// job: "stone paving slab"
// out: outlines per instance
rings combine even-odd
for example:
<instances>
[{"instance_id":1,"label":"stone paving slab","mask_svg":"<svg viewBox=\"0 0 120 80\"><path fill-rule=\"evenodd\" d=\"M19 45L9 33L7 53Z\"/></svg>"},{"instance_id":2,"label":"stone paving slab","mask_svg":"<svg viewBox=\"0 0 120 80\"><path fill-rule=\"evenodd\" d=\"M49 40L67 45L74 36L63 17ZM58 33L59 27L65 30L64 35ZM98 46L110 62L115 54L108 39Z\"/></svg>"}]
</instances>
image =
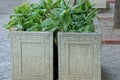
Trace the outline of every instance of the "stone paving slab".
<instances>
[{"instance_id":1,"label":"stone paving slab","mask_svg":"<svg viewBox=\"0 0 120 80\"><path fill-rule=\"evenodd\" d=\"M120 45L103 45L102 48L102 80L120 80Z\"/></svg>"}]
</instances>

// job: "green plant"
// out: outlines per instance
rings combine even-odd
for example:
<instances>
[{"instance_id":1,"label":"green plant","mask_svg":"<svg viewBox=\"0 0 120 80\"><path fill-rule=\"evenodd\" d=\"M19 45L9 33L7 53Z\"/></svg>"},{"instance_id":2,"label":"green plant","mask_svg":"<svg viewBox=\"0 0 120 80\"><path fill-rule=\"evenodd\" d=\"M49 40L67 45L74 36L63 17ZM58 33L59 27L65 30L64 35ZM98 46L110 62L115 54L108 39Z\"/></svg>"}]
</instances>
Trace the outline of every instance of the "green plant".
<instances>
[{"instance_id":1,"label":"green plant","mask_svg":"<svg viewBox=\"0 0 120 80\"><path fill-rule=\"evenodd\" d=\"M92 6L88 0L81 0L81 1L79 0L79 2L77 2L77 4L71 7L70 5L69 7L69 3L71 2L65 3L65 1L63 0L61 0L61 3L59 7L53 9L52 14L54 16L53 20L58 21L58 29L59 31L68 32L94 32L95 29L94 28L93 20L96 16L96 15L98 12L99 11L95 8L93 8L93 4Z\"/></svg>"},{"instance_id":2,"label":"green plant","mask_svg":"<svg viewBox=\"0 0 120 80\"><path fill-rule=\"evenodd\" d=\"M54 23L53 19L50 18L51 15L50 12L52 8L57 7L58 3L58 1L56 2L51 1L53 0L49 0L43 1L45 0L40 0L40 3L38 4L32 4L24 3L20 5L19 6L14 8L12 14L10 16L10 20L7 25L6 23L4 27L7 29L11 30L15 29L19 31L54 31L55 29L56 24Z\"/></svg>"},{"instance_id":3,"label":"green plant","mask_svg":"<svg viewBox=\"0 0 120 80\"><path fill-rule=\"evenodd\" d=\"M38 4L32 4L24 3L19 6L14 8L13 11L13 12L10 16L10 21L5 25L5 29L6 28L10 30L14 28L17 28L17 30L22 31L53 31L58 30L56 31L73 32L94 32L94 28L93 19L96 17L97 11L98 13L97 9L93 8L91 7L93 7L88 0L83 0L77 1L77 4L71 7L70 5L69 7L70 0L69 0L66 4L64 0L58 0L55 2L54 2L51 0L40 0L40 3Z\"/></svg>"},{"instance_id":4,"label":"green plant","mask_svg":"<svg viewBox=\"0 0 120 80\"><path fill-rule=\"evenodd\" d=\"M76 4L72 6L70 6L70 0L67 2L66 2L63 0L56 0L55 2L52 0L40 0L40 3L38 4L32 4L24 3L19 6L14 8L13 11L13 12L10 16L10 21L5 26L5 28L11 30L15 28L16 29L19 31L50 31L54 32L55 36L54 37L55 42L57 45L57 33L58 31L67 32L93 32L95 31L94 27L93 20L98 12L99 11L95 8L92 7L94 6L90 4L89 0L77 0Z\"/></svg>"}]
</instances>

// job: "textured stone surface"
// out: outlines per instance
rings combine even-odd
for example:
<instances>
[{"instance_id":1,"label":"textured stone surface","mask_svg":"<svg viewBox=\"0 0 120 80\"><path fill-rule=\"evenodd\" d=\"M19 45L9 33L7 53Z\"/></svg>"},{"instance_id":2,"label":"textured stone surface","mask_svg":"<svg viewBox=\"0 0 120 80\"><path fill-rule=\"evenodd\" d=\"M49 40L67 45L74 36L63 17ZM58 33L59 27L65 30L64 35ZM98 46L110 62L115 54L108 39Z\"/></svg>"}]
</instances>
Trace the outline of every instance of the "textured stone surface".
<instances>
[{"instance_id":1,"label":"textured stone surface","mask_svg":"<svg viewBox=\"0 0 120 80\"><path fill-rule=\"evenodd\" d=\"M12 69L13 75L12 80L53 80L53 34L50 32L42 32L44 33L40 32L17 32L19 31L15 32L14 31L10 33L10 38L12 50L12 67L13 71Z\"/></svg>"},{"instance_id":2,"label":"textured stone surface","mask_svg":"<svg viewBox=\"0 0 120 80\"><path fill-rule=\"evenodd\" d=\"M103 49L102 47L102 80L120 80L120 45L102 45Z\"/></svg>"},{"instance_id":3,"label":"textured stone surface","mask_svg":"<svg viewBox=\"0 0 120 80\"><path fill-rule=\"evenodd\" d=\"M58 36L58 44L59 48L58 46L59 53L58 51L59 65L59 80L95 80L93 79L97 80L101 80L101 64L100 60L101 56L100 57L101 53L101 35L98 33L88 34L90 33L59 33Z\"/></svg>"}]
</instances>

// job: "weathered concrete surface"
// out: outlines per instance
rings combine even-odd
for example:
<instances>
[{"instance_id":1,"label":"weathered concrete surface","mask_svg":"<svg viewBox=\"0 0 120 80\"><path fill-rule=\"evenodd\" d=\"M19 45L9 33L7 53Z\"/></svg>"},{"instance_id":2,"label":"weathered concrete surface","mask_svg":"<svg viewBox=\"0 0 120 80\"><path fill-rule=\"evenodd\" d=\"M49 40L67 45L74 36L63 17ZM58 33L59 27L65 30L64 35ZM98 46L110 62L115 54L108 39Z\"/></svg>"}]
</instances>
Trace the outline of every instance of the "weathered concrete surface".
<instances>
[{"instance_id":1,"label":"weathered concrete surface","mask_svg":"<svg viewBox=\"0 0 120 80\"><path fill-rule=\"evenodd\" d=\"M59 66L59 80L88 80L86 79L90 80L94 80L93 79L97 80L101 80L101 59L100 61L101 57L101 35L98 31L98 33L70 33L60 32L58 35L58 50Z\"/></svg>"},{"instance_id":2,"label":"weathered concrete surface","mask_svg":"<svg viewBox=\"0 0 120 80\"><path fill-rule=\"evenodd\" d=\"M120 44L116 45L102 45L102 80L120 80Z\"/></svg>"},{"instance_id":3,"label":"weathered concrete surface","mask_svg":"<svg viewBox=\"0 0 120 80\"><path fill-rule=\"evenodd\" d=\"M25 32L13 31L11 32L10 33L10 38L12 54L11 59L12 57L12 80L53 80L53 33L51 32Z\"/></svg>"}]
</instances>

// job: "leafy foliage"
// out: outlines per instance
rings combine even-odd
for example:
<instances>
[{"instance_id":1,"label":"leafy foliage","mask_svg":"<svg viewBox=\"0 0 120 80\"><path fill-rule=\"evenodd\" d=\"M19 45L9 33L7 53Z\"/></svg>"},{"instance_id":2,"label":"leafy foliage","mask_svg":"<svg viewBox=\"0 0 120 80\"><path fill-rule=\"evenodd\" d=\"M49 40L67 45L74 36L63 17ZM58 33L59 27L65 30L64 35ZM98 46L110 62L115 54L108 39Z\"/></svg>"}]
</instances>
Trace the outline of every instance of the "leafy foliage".
<instances>
[{"instance_id":1,"label":"leafy foliage","mask_svg":"<svg viewBox=\"0 0 120 80\"><path fill-rule=\"evenodd\" d=\"M13 9L13 13L10 16L10 20L4 27L7 29L11 30L15 28L16 29L19 31L54 31L55 29L56 24L54 23L53 19L51 19L50 15L51 17L50 11L51 9L58 6L58 2L52 2L52 0L48 0L44 1L45 0L40 0L40 4L34 4L34 3L32 4L24 3Z\"/></svg>"},{"instance_id":2,"label":"leafy foliage","mask_svg":"<svg viewBox=\"0 0 120 80\"><path fill-rule=\"evenodd\" d=\"M14 8L13 11L13 12L10 16L10 21L5 26L6 29L12 30L13 28L17 28L17 30L22 31L51 31L56 32L60 31L67 32L94 32L94 27L93 20L97 13L98 12L97 9L93 8L91 7L93 7L88 0L77 0L77 4L71 7L69 3L70 3L70 0L67 3L63 0L58 0L55 2L52 0L40 0L40 3L38 4L32 4L24 3L19 6Z\"/></svg>"},{"instance_id":3,"label":"leafy foliage","mask_svg":"<svg viewBox=\"0 0 120 80\"><path fill-rule=\"evenodd\" d=\"M97 12L98 13L97 9L93 8L92 9L93 5L90 4L89 0L77 0L76 4L72 6L70 4L70 0L67 3L63 0L55 0L57 1L49 0L40 0L39 4L32 4L24 3L13 9L13 13L10 16L10 21L4 27L7 29L11 30L15 29L19 31L50 31L54 32L54 38L56 45L57 43L57 33L58 31L67 32L93 32L95 31L94 27L93 20L96 16Z\"/></svg>"},{"instance_id":4,"label":"leafy foliage","mask_svg":"<svg viewBox=\"0 0 120 80\"><path fill-rule=\"evenodd\" d=\"M71 7L70 0L67 2L66 2L63 0L55 0L57 1L49 0L39 0L41 1L37 4L32 4L24 3L13 9L13 13L10 16L10 21L4 27L7 29L11 30L15 29L19 31L50 31L54 32L54 38L56 45L57 43L57 33L58 31L67 32L93 32L95 31L94 27L93 20L96 16L97 12L98 13L97 9L93 8L92 9L93 5L90 4L89 0L77 0L76 4L72 6Z\"/></svg>"},{"instance_id":5,"label":"leafy foliage","mask_svg":"<svg viewBox=\"0 0 120 80\"><path fill-rule=\"evenodd\" d=\"M93 20L96 16L97 12L98 13L97 9L93 8L91 7L93 7L88 0L81 0L81 1L79 0L79 2L77 2L77 4L72 7L71 7L67 4L70 2L66 3L64 2L66 1L62 0L61 3L60 7L56 8L53 9L52 13L55 18L54 19L54 20L59 22L58 27L59 31L68 32L94 32L94 27Z\"/></svg>"}]
</instances>

